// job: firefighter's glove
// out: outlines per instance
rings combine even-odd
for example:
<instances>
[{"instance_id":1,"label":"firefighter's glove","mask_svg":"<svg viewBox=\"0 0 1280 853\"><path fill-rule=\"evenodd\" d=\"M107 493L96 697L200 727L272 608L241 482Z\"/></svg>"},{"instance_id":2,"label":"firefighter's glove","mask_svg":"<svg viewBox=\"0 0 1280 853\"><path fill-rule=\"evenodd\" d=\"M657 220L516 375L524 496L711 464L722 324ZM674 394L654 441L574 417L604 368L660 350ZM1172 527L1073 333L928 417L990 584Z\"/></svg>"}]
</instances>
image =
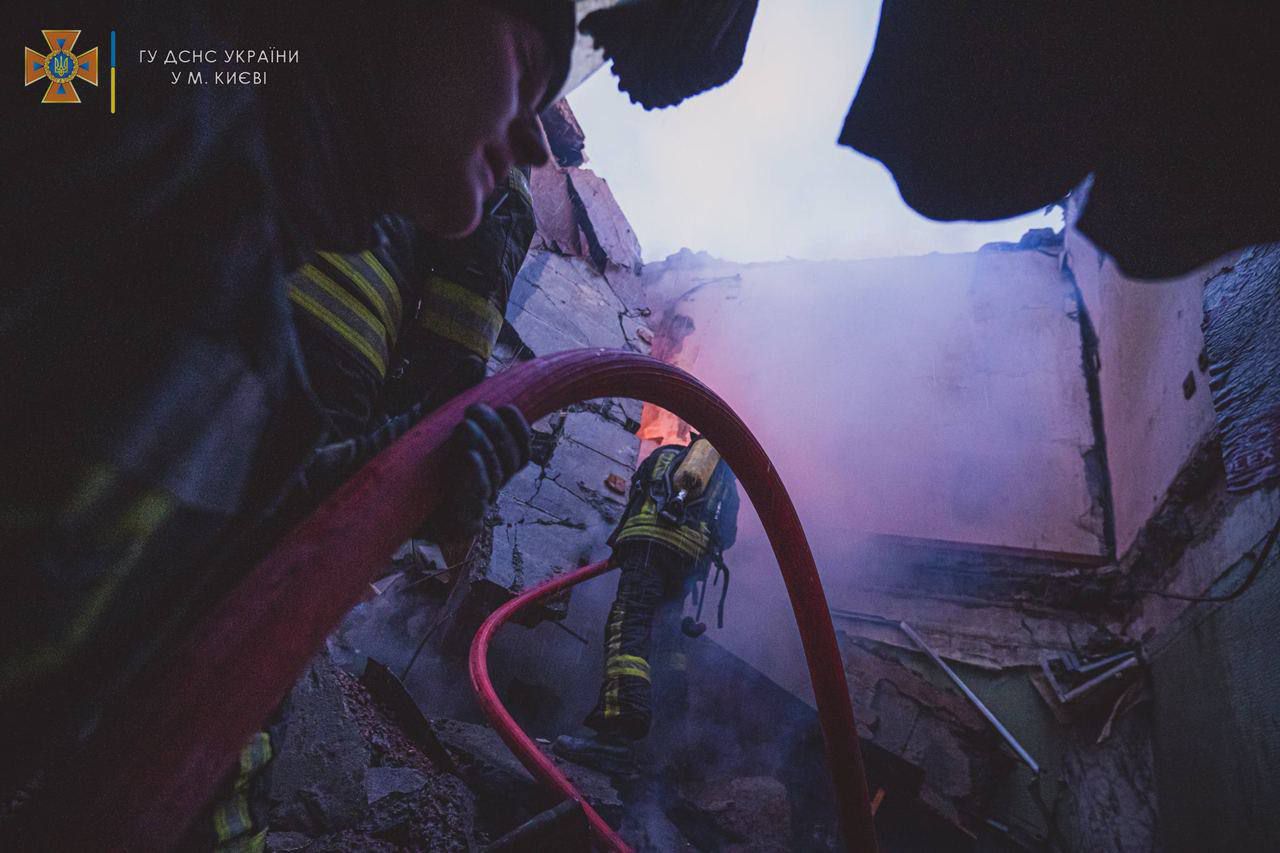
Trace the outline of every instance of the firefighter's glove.
<instances>
[{"instance_id":1,"label":"firefighter's glove","mask_svg":"<svg viewBox=\"0 0 1280 853\"><path fill-rule=\"evenodd\" d=\"M531 429L520 411L510 404L497 410L483 404L475 404L467 408L463 421L455 428L447 443L447 457L442 474L451 489L429 523L430 532L437 541L460 541L481 533L486 511L495 500L501 488L528 463L530 456Z\"/></svg>"}]
</instances>

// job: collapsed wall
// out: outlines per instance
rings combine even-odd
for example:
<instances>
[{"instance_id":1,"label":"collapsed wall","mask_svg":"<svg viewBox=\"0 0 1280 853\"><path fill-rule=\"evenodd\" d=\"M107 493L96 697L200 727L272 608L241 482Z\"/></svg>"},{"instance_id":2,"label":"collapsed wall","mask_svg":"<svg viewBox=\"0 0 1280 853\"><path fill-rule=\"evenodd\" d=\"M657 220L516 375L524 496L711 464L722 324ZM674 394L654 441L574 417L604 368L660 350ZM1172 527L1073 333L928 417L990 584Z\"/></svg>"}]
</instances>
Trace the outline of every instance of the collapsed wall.
<instances>
[{"instance_id":1,"label":"collapsed wall","mask_svg":"<svg viewBox=\"0 0 1280 853\"><path fill-rule=\"evenodd\" d=\"M1152 833L1167 850L1272 849L1280 840L1280 822L1272 805L1280 797L1278 695L1274 661L1280 652L1280 552L1263 553L1280 520L1280 483L1276 480L1280 425L1274 379L1280 374L1280 300L1280 246L1260 246L1219 259L1175 281L1152 283L1128 280L1086 238L1068 232L1069 261L1099 328L1104 416L1116 502L1119 546L1115 594L1123 609L1124 634L1140 643L1148 679L1141 695L1145 712L1123 738L1133 744L1144 743L1153 756L1152 786L1159 796L1159 827ZM1068 207L1071 218L1078 214L1078 200Z\"/></svg>"}]
</instances>

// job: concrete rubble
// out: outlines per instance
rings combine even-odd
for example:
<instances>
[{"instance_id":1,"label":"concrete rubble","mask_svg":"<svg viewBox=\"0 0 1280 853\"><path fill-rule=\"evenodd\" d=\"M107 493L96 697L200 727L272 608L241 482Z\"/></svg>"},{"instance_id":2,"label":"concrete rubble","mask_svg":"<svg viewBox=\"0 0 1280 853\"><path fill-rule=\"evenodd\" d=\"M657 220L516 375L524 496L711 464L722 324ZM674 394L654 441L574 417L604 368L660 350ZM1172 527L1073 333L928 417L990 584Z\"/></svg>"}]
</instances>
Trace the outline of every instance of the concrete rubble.
<instances>
[{"instance_id":1,"label":"concrete rubble","mask_svg":"<svg viewBox=\"0 0 1280 853\"><path fill-rule=\"evenodd\" d=\"M284 707L284 726L271 729L275 756L265 771L269 792L267 849L321 851L430 849L466 851L474 847L476 798L458 778L426 757L422 745L414 742L396 718L358 680L336 668L323 654L298 684Z\"/></svg>"}]
</instances>

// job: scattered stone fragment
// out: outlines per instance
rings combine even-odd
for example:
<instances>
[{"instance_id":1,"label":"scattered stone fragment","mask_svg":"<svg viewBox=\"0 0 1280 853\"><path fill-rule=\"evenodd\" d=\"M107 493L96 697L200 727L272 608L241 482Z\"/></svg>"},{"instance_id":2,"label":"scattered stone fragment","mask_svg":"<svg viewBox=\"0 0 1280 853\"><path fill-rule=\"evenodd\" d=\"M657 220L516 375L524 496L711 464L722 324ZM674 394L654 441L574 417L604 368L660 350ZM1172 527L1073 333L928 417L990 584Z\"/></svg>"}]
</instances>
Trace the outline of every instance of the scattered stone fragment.
<instances>
[{"instance_id":1,"label":"scattered stone fragment","mask_svg":"<svg viewBox=\"0 0 1280 853\"><path fill-rule=\"evenodd\" d=\"M420 790L428 781L425 775L411 768L395 767L372 767L366 772L365 785L369 803L373 804L392 793L408 794Z\"/></svg>"}]
</instances>

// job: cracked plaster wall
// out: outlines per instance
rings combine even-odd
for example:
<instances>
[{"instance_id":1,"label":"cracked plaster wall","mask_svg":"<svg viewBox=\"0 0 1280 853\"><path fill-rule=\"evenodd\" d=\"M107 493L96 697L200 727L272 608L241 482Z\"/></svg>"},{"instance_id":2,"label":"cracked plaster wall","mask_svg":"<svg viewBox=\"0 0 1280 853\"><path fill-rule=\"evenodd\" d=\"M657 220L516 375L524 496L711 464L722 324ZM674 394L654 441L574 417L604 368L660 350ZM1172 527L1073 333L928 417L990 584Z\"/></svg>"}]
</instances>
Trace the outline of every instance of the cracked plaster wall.
<instances>
[{"instance_id":1,"label":"cracked plaster wall","mask_svg":"<svg viewBox=\"0 0 1280 853\"><path fill-rule=\"evenodd\" d=\"M1123 555L1162 500L1173 479L1198 443L1213 429L1214 417L1202 355L1205 340L1201 329L1204 283L1230 259L1220 259L1177 279L1155 282L1138 281L1124 277L1111 260L1071 226L1065 232L1066 258L1098 335L1101 402L1115 517L1117 555ZM1068 220L1074 222L1081 202L1073 199L1068 206Z\"/></svg>"}]
</instances>

